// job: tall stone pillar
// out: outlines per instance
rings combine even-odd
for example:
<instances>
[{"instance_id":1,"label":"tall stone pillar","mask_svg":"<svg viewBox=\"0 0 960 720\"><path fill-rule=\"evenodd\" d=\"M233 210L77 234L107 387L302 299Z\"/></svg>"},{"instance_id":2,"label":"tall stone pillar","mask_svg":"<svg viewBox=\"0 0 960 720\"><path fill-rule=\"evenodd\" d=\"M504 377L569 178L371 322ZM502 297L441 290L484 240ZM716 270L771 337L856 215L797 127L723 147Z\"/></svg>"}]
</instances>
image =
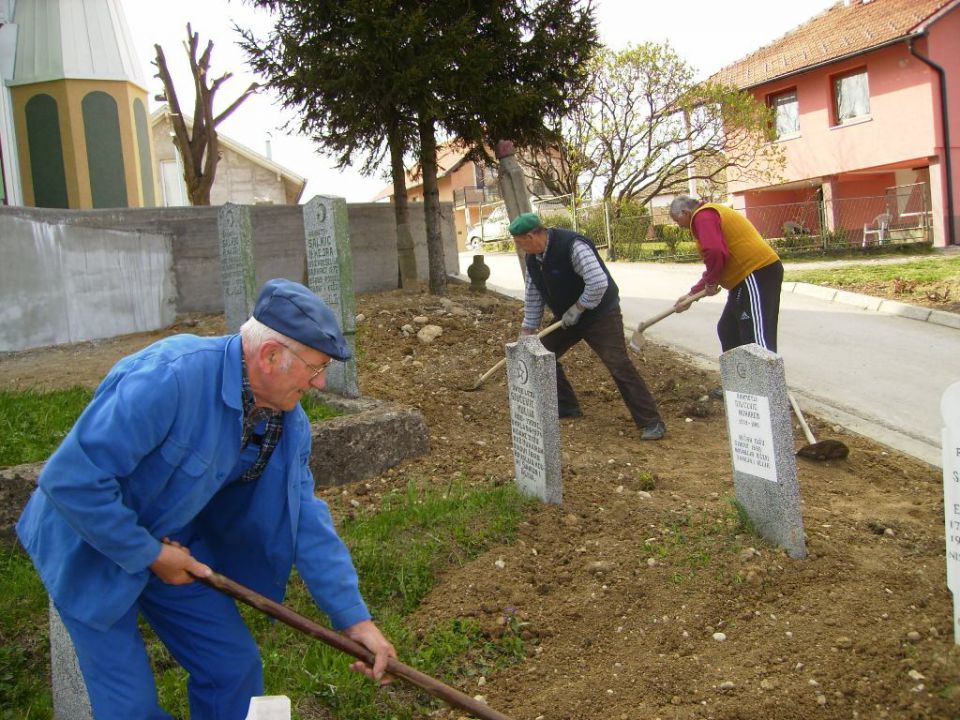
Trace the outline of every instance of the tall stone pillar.
<instances>
[{"instance_id":1,"label":"tall stone pillar","mask_svg":"<svg viewBox=\"0 0 960 720\"><path fill-rule=\"evenodd\" d=\"M512 141L503 140L496 144L496 154L499 165L499 184L501 195L504 200L508 216L511 220L523 213L531 212L532 208L522 169L515 155L515 149ZM521 267L521 271L525 274L525 253L517 247L516 251Z\"/></svg>"}]
</instances>

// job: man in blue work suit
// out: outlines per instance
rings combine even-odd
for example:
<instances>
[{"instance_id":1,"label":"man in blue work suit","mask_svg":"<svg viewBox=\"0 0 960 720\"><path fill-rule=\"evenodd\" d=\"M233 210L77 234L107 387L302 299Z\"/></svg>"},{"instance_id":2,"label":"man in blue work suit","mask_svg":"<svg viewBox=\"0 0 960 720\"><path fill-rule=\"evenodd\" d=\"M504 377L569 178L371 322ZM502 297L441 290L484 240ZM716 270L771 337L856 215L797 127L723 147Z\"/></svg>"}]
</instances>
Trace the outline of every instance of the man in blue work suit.
<instances>
[{"instance_id":1,"label":"man in blue work suit","mask_svg":"<svg viewBox=\"0 0 960 720\"><path fill-rule=\"evenodd\" d=\"M265 283L251 317L236 335L222 337L172 336L116 363L58 450L51 456L16 528L72 638L97 720L156 720L171 718L157 704L155 683L136 620L142 615L188 674L191 720L243 720L251 697L263 694L262 665L258 649L232 599L195 580L215 570L276 600L281 601L293 564L334 626L375 655L373 667L357 661L351 668L383 683L387 661L396 652L376 627L358 590L358 579L347 549L337 535L327 505L316 497L310 468L311 431L298 399L311 388L323 389L327 364L351 357L332 310L299 283L278 279Z\"/></svg>"}]
</instances>

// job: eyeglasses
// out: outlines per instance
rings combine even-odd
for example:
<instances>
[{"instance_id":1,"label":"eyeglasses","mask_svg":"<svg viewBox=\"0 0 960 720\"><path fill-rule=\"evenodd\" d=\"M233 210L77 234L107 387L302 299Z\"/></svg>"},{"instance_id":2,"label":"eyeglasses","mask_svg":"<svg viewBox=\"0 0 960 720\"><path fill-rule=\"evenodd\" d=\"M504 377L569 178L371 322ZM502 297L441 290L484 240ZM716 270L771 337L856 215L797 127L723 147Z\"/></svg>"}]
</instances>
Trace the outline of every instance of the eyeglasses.
<instances>
[{"instance_id":1,"label":"eyeglasses","mask_svg":"<svg viewBox=\"0 0 960 720\"><path fill-rule=\"evenodd\" d=\"M322 366L316 366L309 363L298 353L286 344L280 343L285 348L304 363L313 373L307 382L311 382L326 371L332 360L328 360Z\"/></svg>"}]
</instances>

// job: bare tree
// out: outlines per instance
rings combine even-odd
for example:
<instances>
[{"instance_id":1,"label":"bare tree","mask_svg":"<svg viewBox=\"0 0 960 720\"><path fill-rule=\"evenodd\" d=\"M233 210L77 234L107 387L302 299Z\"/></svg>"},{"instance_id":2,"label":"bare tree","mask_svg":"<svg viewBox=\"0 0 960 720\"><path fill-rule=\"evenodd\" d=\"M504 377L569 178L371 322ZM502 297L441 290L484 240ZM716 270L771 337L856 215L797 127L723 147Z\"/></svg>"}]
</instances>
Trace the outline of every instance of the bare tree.
<instances>
[{"instance_id":1,"label":"bare tree","mask_svg":"<svg viewBox=\"0 0 960 720\"><path fill-rule=\"evenodd\" d=\"M667 45L647 43L617 52L607 49L596 57L593 71L593 87L585 101L565 120L561 128L563 138L556 156L561 160L559 165L532 158L530 162L545 185L570 192L577 186L590 188L619 209L628 199L644 203L656 195L686 190L691 180L707 194L731 178L761 177L770 182L778 177L784 161L780 147L772 142L770 111L748 94L710 81L695 82L693 69Z\"/></svg>"},{"instance_id":2,"label":"bare tree","mask_svg":"<svg viewBox=\"0 0 960 720\"><path fill-rule=\"evenodd\" d=\"M184 47L188 54L194 83L195 98L192 128L188 128L162 48L159 44L155 44L157 76L163 84L166 98L169 105L174 134L174 143L180 153L188 196L192 205L209 205L211 189L215 179L219 154L219 145L216 127L239 107L260 86L255 81L221 113L214 115L213 105L216 92L233 74L228 72L210 82L209 75L213 44L210 40L198 59L199 38L188 23L186 27L188 40Z\"/></svg>"},{"instance_id":3,"label":"bare tree","mask_svg":"<svg viewBox=\"0 0 960 720\"><path fill-rule=\"evenodd\" d=\"M555 123L554 132L563 140L545 148L523 149L519 154L528 179L533 185L538 180L551 196L578 196L582 181L594 166L595 162L589 157L587 141L591 136L582 108L573 108L568 116Z\"/></svg>"}]
</instances>

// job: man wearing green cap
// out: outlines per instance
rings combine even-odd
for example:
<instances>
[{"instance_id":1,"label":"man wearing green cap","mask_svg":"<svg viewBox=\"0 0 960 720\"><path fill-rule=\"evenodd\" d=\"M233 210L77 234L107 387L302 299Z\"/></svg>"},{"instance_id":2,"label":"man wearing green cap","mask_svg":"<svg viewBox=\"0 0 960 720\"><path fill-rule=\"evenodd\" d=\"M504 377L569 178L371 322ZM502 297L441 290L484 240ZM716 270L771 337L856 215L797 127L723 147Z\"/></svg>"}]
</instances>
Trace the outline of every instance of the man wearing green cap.
<instances>
[{"instance_id":1,"label":"man wearing green cap","mask_svg":"<svg viewBox=\"0 0 960 720\"><path fill-rule=\"evenodd\" d=\"M651 394L627 353L618 288L592 242L584 236L569 230L544 227L536 213L522 213L511 222L509 230L517 246L526 253L527 277L522 335L536 334L546 305L557 320L562 320L562 328L542 338L543 346L556 355L558 411L560 417L580 417L582 413L574 390L566 377L559 359L580 340L584 340L598 356L611 374L632 417L639 429L641 440L658 440L664 436L666 428Z\"/></svg>"}]
</instances>

